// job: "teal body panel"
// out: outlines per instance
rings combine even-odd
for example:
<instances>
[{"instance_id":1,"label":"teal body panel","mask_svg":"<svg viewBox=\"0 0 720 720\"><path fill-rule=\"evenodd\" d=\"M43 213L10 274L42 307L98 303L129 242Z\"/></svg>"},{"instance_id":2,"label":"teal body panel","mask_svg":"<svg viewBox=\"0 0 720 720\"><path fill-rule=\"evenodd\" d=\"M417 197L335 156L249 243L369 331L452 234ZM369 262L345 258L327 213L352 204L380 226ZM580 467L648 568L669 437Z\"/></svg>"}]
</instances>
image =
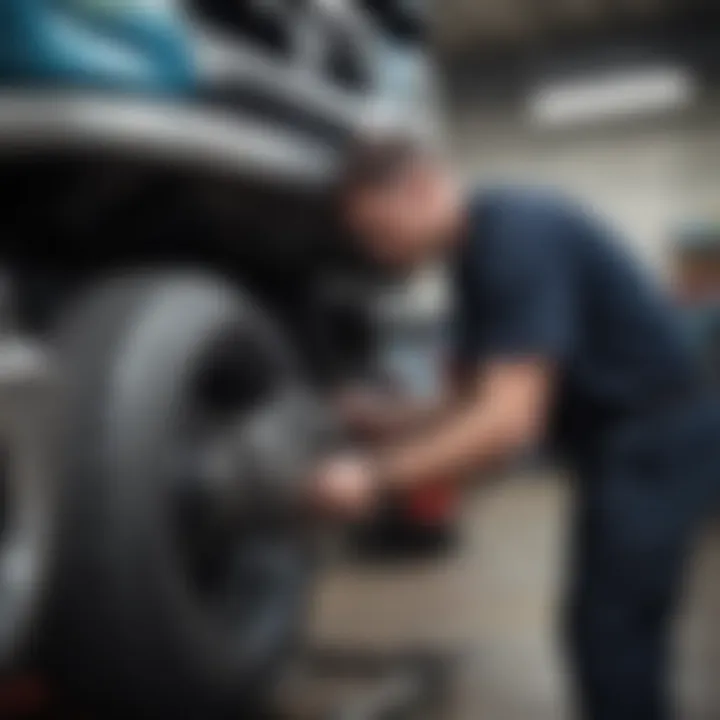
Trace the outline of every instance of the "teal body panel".
<instances>
[{"instance_id":1,"label":"teal body panel","mask_svg":"<svg viewBox=\"0 0 720 720\"><path fill-rule=\"evenodd\" d=\"M36 86L84 87L170 94L191 92L195 86L195 72L187 22L176 0L1 0L0 5L0 83L5 86Z\"/></svg>"}]
</instances>

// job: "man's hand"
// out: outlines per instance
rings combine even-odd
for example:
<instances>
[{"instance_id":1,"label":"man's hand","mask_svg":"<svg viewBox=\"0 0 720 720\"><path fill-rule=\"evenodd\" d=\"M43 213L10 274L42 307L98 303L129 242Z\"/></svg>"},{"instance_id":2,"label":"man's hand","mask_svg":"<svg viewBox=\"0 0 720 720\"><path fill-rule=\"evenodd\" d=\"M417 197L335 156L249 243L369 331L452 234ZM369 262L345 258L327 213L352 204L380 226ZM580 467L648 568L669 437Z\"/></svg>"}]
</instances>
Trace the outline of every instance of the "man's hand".
<instances>
[{"instance_id":1,"label":"man's hand","mask_svg":"<svg viewBox=\"0 0 720 720\"><path fill-rule=\"evenodd\" d=\"M313 486L313 503L320 512L335 517L350 519L361 519L367 516L376 508L380 494L379 483L371 463L363 457L356 455L342 455L325 460L316 470L312 478Z\"/></svg>"}]
</instances>

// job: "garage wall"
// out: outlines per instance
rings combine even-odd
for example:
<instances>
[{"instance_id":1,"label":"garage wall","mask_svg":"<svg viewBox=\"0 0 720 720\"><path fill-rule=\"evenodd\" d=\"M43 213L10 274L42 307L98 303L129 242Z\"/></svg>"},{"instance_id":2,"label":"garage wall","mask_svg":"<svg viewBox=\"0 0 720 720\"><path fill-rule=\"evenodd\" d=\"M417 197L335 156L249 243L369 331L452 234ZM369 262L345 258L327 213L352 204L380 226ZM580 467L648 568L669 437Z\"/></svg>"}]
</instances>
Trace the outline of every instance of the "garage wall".
<instances>
[{"instance_id":1,"label":"garage wall","mask_svg":"<svg viewBox=\"0 0 720 720\"><path fill-rule=\"evenodd\" d=\"M652 123L636 123L624 128L600 128L567 132L530 130L508 116L496 113L492 118L483 108L460 105L452 112L449 122L451 155L464 176L473 182L490 183L511 181L556 186L587 201L610 218L627 234L636 250L649 261L660 268L666 267L668 243L672 231L679 223L701 217L720 219L720 112L705 107L691 116Z\"/></svg>"}]
</instances>

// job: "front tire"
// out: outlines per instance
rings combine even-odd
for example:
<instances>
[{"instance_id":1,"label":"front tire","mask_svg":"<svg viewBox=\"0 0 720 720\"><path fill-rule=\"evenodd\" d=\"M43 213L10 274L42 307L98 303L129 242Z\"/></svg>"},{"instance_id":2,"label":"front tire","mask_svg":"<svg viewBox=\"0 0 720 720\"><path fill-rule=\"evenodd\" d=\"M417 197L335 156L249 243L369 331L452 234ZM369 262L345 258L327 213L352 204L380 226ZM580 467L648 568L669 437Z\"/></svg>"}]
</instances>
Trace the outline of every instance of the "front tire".
<instances>
[{"instance_id":1,"label":"front tire","mask_svg":"<svg viewBox=\"0 0 720 720\"><path fill-rule=\"evenodd\" d=\"M67 378L55 603L49 620L50 662L63 687L106 712L156 717L212 717L248 708L277 678L301 627L311 569L306 544L294 529L277 527L234 533L211 514L225 503L208 503L188 487L187 467L177 460L202 435L221 431L224 419L236 416L258 399L265 383L296 383L289 351L267 319L231 286L214 276L151 273L110 282L94 289L71 311L60 335L60 353ZM207 567L219 567L207 581Z\"/></svg>"}]
</instances>

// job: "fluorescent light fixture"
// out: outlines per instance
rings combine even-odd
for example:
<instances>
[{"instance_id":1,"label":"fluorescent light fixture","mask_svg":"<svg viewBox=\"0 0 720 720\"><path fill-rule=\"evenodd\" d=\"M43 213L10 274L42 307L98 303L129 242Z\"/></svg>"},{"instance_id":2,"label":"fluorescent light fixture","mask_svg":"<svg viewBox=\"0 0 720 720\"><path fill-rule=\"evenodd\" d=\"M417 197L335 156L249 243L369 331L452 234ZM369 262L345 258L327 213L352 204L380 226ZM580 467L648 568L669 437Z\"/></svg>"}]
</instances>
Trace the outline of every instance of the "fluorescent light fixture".
<instances>
[{"instance_id":1,"label":"fluorescent light fixture","mask_svg":"<svg viewBox=\"0 0 720 720\"><path fill-rule=\"evenodd\" d=\"M636 115L677 110L689 105L696 95L697 87L694 77L685 68L669 66L608 72L599 75L550 83L537 89L531 96L528 103L531 120L538 125L547 127L563 126L616 119Z\"/></svg>"}]
</instances>

